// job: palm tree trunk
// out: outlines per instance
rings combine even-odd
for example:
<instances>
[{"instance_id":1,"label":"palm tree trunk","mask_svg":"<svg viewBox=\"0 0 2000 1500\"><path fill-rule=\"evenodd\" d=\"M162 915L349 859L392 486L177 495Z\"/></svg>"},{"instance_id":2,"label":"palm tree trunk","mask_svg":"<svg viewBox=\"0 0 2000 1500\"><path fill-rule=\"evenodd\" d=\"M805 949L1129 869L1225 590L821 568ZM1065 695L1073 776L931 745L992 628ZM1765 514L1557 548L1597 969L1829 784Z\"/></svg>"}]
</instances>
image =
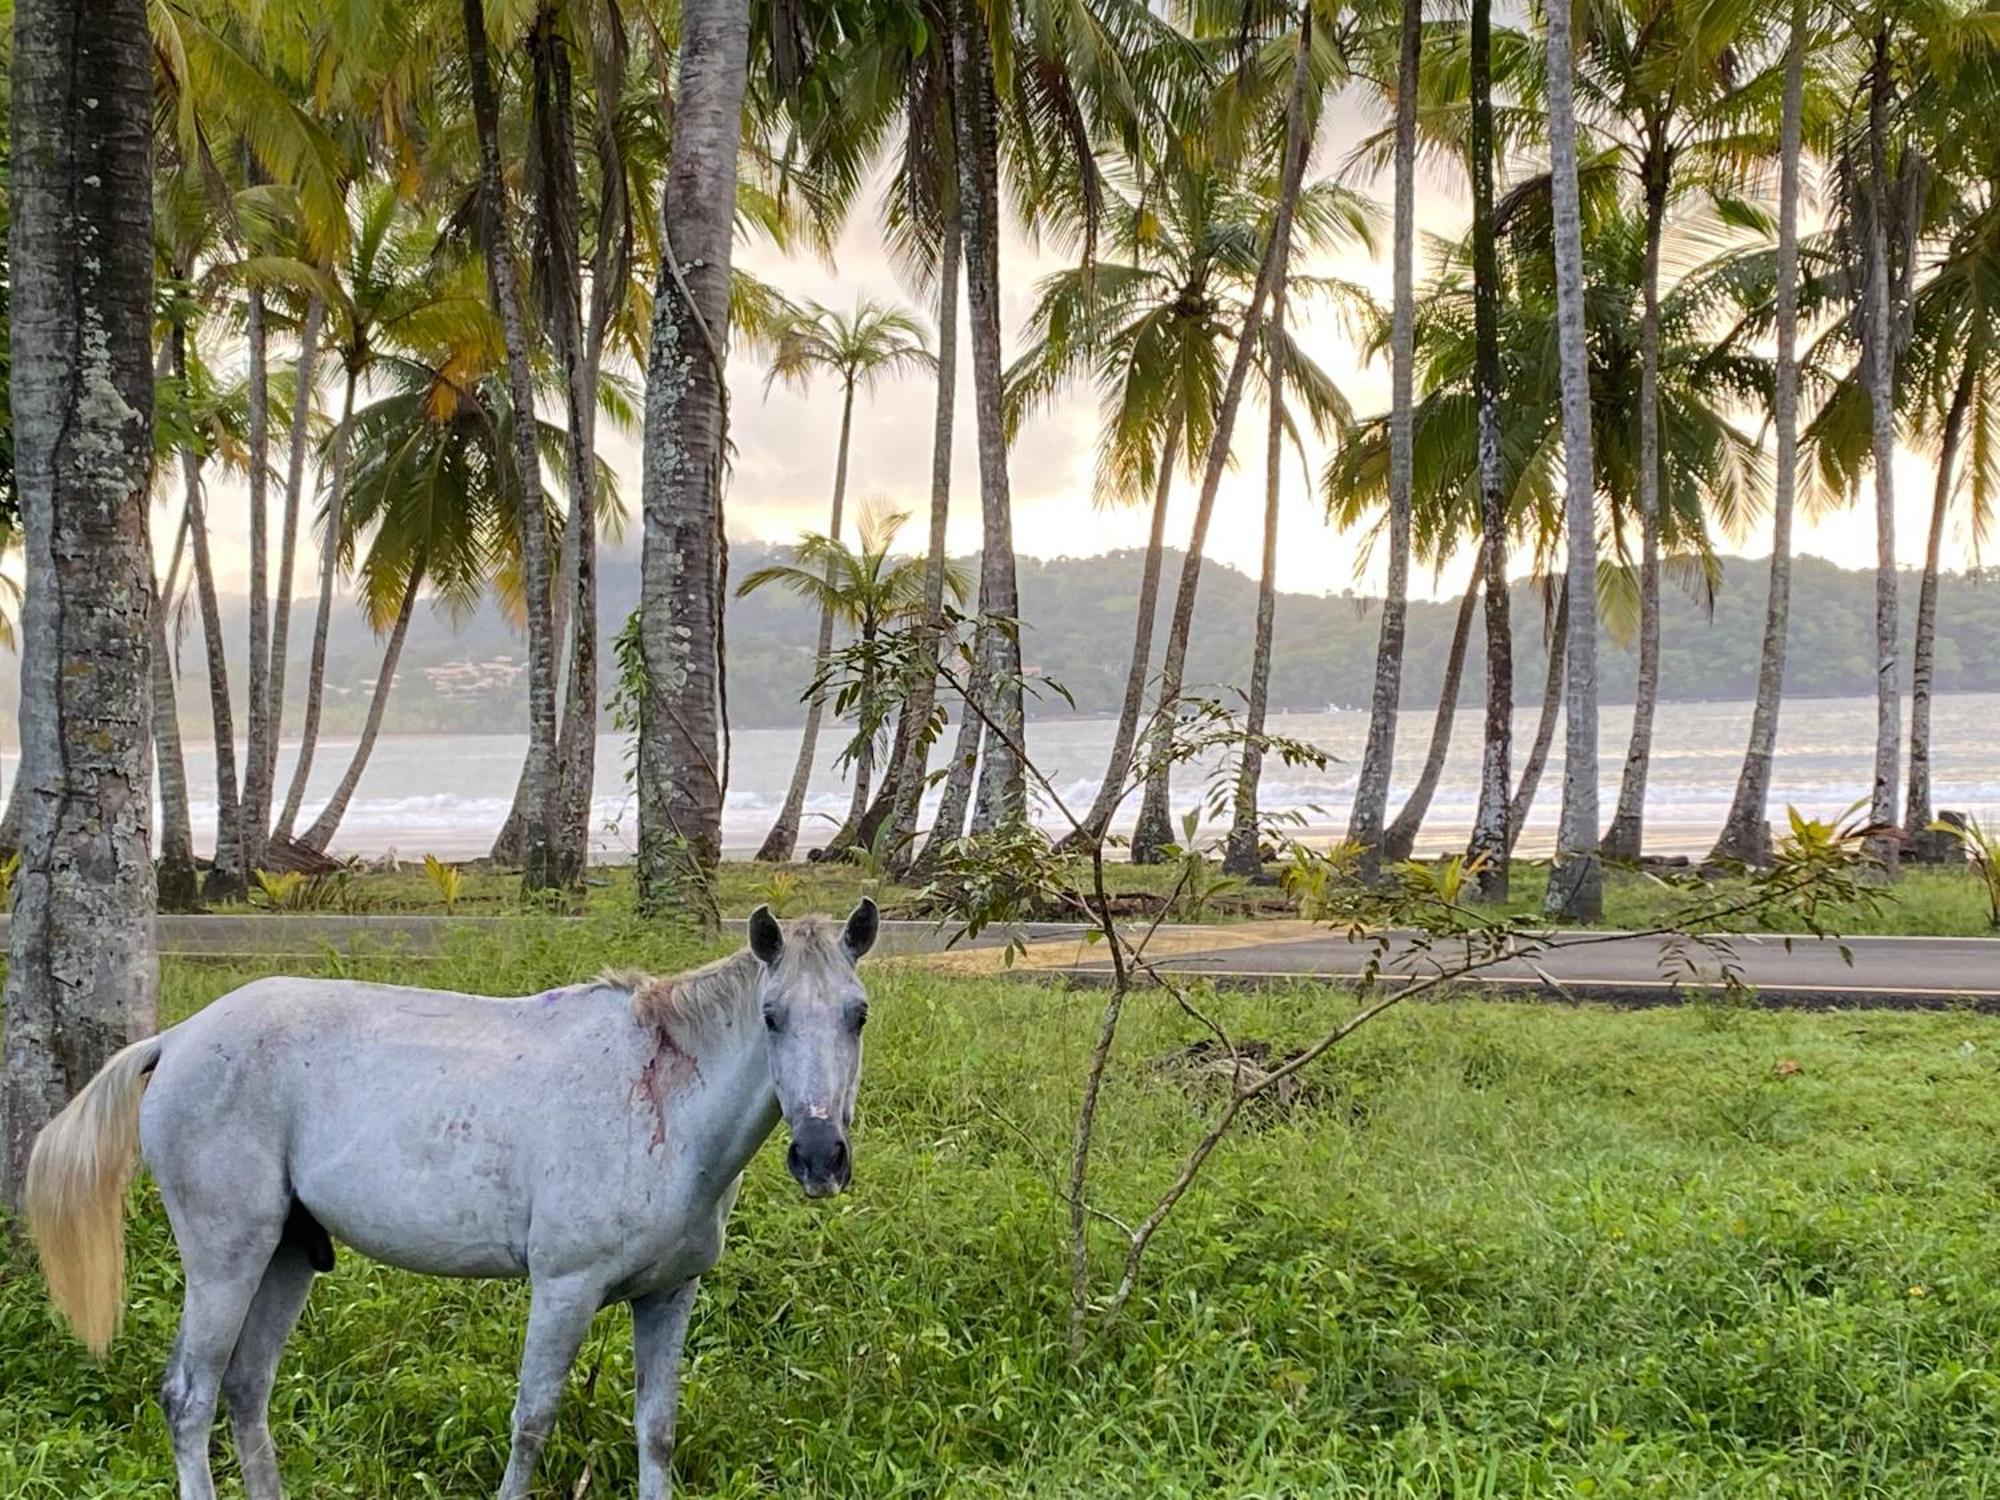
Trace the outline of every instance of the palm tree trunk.
<instances>
[{"instance_id":1,"label":"palm tree trunk","mask_svg":"<svg viewBox=\"0 0 2000 1500\"><path fill-rule=\"evenodd\" d=\"M1173 838L1169 777L1173 736L1206 538L1222 476L1228 462L1235 421L1258 340L1259 324L1272 288L1288 275L1291 230L1306 156L1305 113L1311 78L1312 8L1304 3L1299 10L1299 33L1288 100L1285 152L1274 222L1260 271L1244 316L1208 450L1187 554L1183 564L1163 659L1160 686L1152 722L1145 784L1130 854L1134 863L1158 863Z\"/></svg>"},{"instance_id":2,"label":"palm tree trunk","mask_svg":"<svg viewBox=\"0 0 2000 1500\"><path fill-rule=\"evenodd\" d=\"M1010 824L1025 816L1025 769L1020 758L1025 720L1020 639L1012 622L1020 616L1004 421L1004 370L1001 339L997 99L985 15L974 0L953 0L952 58L956 83L954 119L980 479L982 524L979 607L982 616L1009 623L984 629L986 708L998 730L989 737L980 769L975 824Z\"/></svg>"},{"instance_id":3,"label":"palm tree trunk","mask_svg":"<svg viewBox=\"0 0 2000 1500\"><path fill-rule=\"evenodd\" d=\"M1494 200L1494 158L1491 83L1490 0L1472 0L1470 62L1475 338L1474 372L1485 607L1486 696L1479 797L1467 853L1479 894L1489 901L1505 900L1510 888L1508 809L1510 796L1513 704L1511 602L1507 579L1508 524L1500 432L1499 281Z\"/></svg>"},{"instance_id":4,"label":"palm tree trunk","mask_svg":"<svg viewBox=\"0 0 2000 1500\"><path fill-rule=\"evenodd\" d=\"M1250 679L1246 700L1245 731L1235 790L1232 825L1225 844L1223 868L1230 873L1251 878L1262 873L1258 800L1263 754L1261 742L1266 726L1276 594L1275 575L1284 429L1283 377L1278 345L1284 329L1285 285L1281 280L1273 288L1267 340L1270 350L1266 488L1261 568L1255 618Z\"/></svg>"},{"instance_id":5,"label":"palm tree trunk","mask_svg":"<svg viewBox=\"0 0 2000 1500\"><path fill-rule=\"evenodd\" d=\"M339 547L357 376L351 364L347 371L341 419L334 436L325 524L321 541L320 571L299 749L286 799L273 831L273 841L290 841L302 808L314 762L323 708L327 651L331 612L338 576Z\"/></svg>"},{"instance_id":6,"label":"palm tree trunk","mask_svg":"<svg viewBox=\"0 0 2000 1500\"><path fill-rule=\"evenodd\" d=\"M422 566L412 568L385 649L363 730L351 759L324 808L298 842L307 849L324 853L338 828L368 762L377 739L423 579Z\"/></svg>"},{"instance_id":7,"label":"palm tree trunk","mask_svg":"<svg viewBox=\"0 0 2000 1500\"><path fill-rule=\"evenodd\" d=\"M1877 733L1870 804L1871 822L1884 833L1875 841L1878 855L1891 871L1896 864L1899 840L1895 829L1900 748L1900 690L1893 470L1895 440L1894 385L1895 371L1887 242L1890 193L1887 175L1887 115L1891 85L1888 21L1885 17L1877 27L1869 84L1868 145L1870 158L1863 342L1871 416L1877 542L1876 635Z\"/></svg>"},{"instance_id":8,"label":"palm tree trunk","mask_svg":"<svg viewBox=\"0 0 2000 1500\"><path fill-rule=\"evenodd\" d=\"M1405 0L1401 16L1394 154L1394 276L1392 319L1388 569L1376 658L1369 729L1349 822L1348 839L1360 849L1360 874L1371 881L1379 875L1396 745L1407 622L1407 599L1413 477L1414 225L1416 119L1423 17L1421 0Z\"/></svg>"},{"instance_id":9,"label":"palm tree trunk","mask_svg":"<svg viewBox=\"0 0 2000 1500\"><path fill-rule=\"evenodd\" d=\"M1967 355L1947 411L1941 438L1933 506L1913 638L1913 670L1909 759L1910 775L1904 827L1917 848L1924 849L1933 818L1930 749L1935 643L1942 537L1954 489L1956 462L1978 367L1977 351Z\"/></svg>"},{"instance_id":10,"label":"palm tree trunk","mask_svg":"<svg viewBox=\"0 0 2000 1500\"><path fill-rule=\"evenodd\" d=\"M928 732L936 700L938 643L941 634L946 565L946 538L950 508L958 329L958 284L963 241L956 204L947 204L938 273L938 340L930 517L924 609L917 673L903 711L911 736L906 745L911 764L894 766L888 779L895 791L890 865L898 874L907 869L915 854L915 837L928 771Z\"/></svg>"},{"instance_id":11,"label":"palm tree trunk","mask_svg":"<svg viewBox=\"0 0 2000 1500\"><path fill-rule=\"evenodd\" d=\"M1570 10L1558 4L1549 10L1547 22L1551 177L1566 500L1565 506L1568 590L1566 757L1557 848L1545 898L1545 913L1556 919L1593 922L1602 916L1602 875L1599 851L1595 492L1586 337Z\"/></svg>"},{"instance_id":12,"label":"palm tree trunk","mask_svg":"<svg viewBox=\"0 0 2000 1500\"><path fill-rule=\"evenodd\" d=\"M1661 470L1658 379L1660 351L1659 269L1661 241L1668 198L1668 168L1663 148L1648 157L1645 186L1645 242L1642 295L1638 496L1642 534L1638 655L1631 733L1614 816L1600 847L1604 858L1636 861L1643 856L1644 800L1649 771L1653 728L1660 683L1660 496Z\"/></svg>"},{"instance_id":13,"label":"palm tree trunk","mask_svg":"<svg viewBox=\"0 0 2000 1500\"><path fill-rule=\"evenodd\" d=\"M275 789L277 755L282 737L299 514L302 502L306 454L310 439L309 420L312 411L319 342L324 310L323 301L316 292L308 299L301 331L280 542L278 579L274 597L267 706L268 721L260 779L259 838L270 825L270 805Z\"/></svg>"},{"instance_id":14,"label":"palm tree trunk","mask_svg":"<svg viewBox=\"0 0 2000 1500\"><path fill-rule=\"evenodd\" d=\"M640 633L647 680L639 735L639 888L642 910L680 912L711 929L717 920L713 885L726 772L721 756L722 547L721 477L726 443L726 381L724 361L741 116L748 61L749 7L726 0L690 0L684 4L680 83L661 225L667 244L657 283L648 362L643 456L643 538Z\"/></svg>"},{"instance_id":15,"label":"palm tree trunk","mask_svg":"<svg viewBox=\"0 0 2000 1500\"><path fill-rule=\"evenodd\" d=\"M1798 375L1797 342L1798 230L1802 136L1804 61L1809 20L1807 0L1793 0L1785 64L1781 125L1779 211L1776 280L1776 352L1774 407L1776 455L1773 497L1773 543L1757 689L1746 753L1728 815L1709 859L1755 865L1768 863L1770 852L1767 812L1772 779L1787 645L1791 583L1791 533L1796 492Z\"/></svg>"},{"instance_id":16,"label":"palm tree trunk","mask_svg":"<svg viewBox=\"0 0 2000 1500\"><path fill-rule=\"evenodd\" d=\"M978 665L984 658L975 641L973 677L966 684L965 701L961 704L954 746L937 812L927 841L909 873L912 878L921 881L934 871L946 850L964 835L985 728L984 721L972 705L985 688L978 674Z\"/></svg>"},{"instance_id":17,"label":"palm tree trunk","mask_svg":"<svg viewBox=\"0 0 2000 1500\"><path fill-rule=\"evenodd\" d=\"M153 85L145 9L137 0L22 0L16 11L12 68L11 275L13 444L27 575L22 621L21 776L30 786L4 978L5 1057L0 1074L0 1204L16 1203L30 1147L40 1130L120 1047L156 1029L158 988L151 833L150 655L153 576L146 528L154 393L148 339L153 289L153 224L150 167Z\"/></svg>"},{"instance_id":18,"label":"palm tree trunk","mask_svg":"<svg viewBox=\"0 0 2000 1500\"><path fill-rule=\"evenodd\" d=\"M247 731L241 806L242 846L245 870L255 870L263 864L264 831L269 793L261 784L269 726L269 627L270 593L268 552L269 392L265 306L262 290L252 287L248 300L247 323L248 367L247 382L249 466L248 497L250 542Z\"/></svg>"},{"instance_id":19,"label":"palm tree trunk","mask_svg":"<svg viewBox=\"0 0 2000 1500\"><path fill-rule=\"evenodd\" d=\"M597 717L596 480L595 433L597 362L583 322L580 193L572 74L568 46L554 34L553 12L545 9L537 30L535 85L539 98L535 114L542 158L541 207L548 243L549 305L554 346L564 374L569 511L566 517L562 583L554 632L569 628L568 668L557 740L551 882L564 887L581 886L588 858Z\"/></svg>"},{"instance_id":20,"label":"palm tree trunk","mask_svg":"<svg viewBox=\"0 0 2000 1500\"><path fill-rule=\"evenodd\" d=\"M1560 588L1555 619L1547 640L1547 660L1542 705L1536 733L1509 808L1509 855L1518 842L1535 799L1553 741L1556 721L1562 705L1569 605L1569 585L1566 579Z\"/></svg>"},{"instance_id":21,"label":"palm tree trunk","mask_svg":"<svg viewBox=\"0 0 2000 1500\"><path fill-rule=\"evenodd\" d=\"M1166 523L1182 428L1178 413L1170 427L1156 478L1150 532L1142 566L1134 624L1134 639L1123 698L1106 770L1078 835L1074 831L1062 840L1059 847L1085 849L1103 840L1127 788L1150 665L1150 651L1155 630Z\"/></svg>"},{"instance_id":22,"label":"palm tree trunk","mask_svg":"<svg viewBox=\"0 0 2000 1500\"><path fill-rule=\"evenodd\" d=\"M1482 565L1476 561L1470 582L1462 596L1448 652L1426 758L1410 795L1382 839L1382 862L1400 862L1409 858L1441 776L1449 751L1471 628L1480 594Z\"/></svg>"},{"instance_id":23,"label":"palm tree trunk","mask_svg":"<svg viewBox=\"0 0 2000 1500\"><path fill-rule=\"evenodd\" d=\"M160 793L160 846L157 870L157 900L162 911L190 911L197 903L198 879L193 848L188 786L178 715L168 628L172 607L172 593L182 562L187 535L185 507L163 584L156 588L151 624L152 731Z\"/></svg>"},{"instance_id":24,"label":"palm tree trunk","mask_svg":"<svg viewBox=\"0 0 2000 1500\"><path fill-rule=\"evenodd\" d=\"M808 700L805 726L786 795L778 816L755 856L758 861L783 862L793 860L825 706L824 688L815 686ZM852 378L845 382L828 535L838 542L842 528L845 490L847 482L855 389ZM826 668L833 642L834 618L830 604L821 608L813 666L815 684ZM830 563L827 578L829 589L834 581Z\"/></svg>"},{"instance_id":25,"label":"palm tree trunk","mask_svg":"<svg viewBox=\"0 0 2000 1500\"><path fill-rule=\"evenodd\" d=\"M866 733L861 735L851 761L853 787L849 810L841 829L845 839L838 835L829 844L829 852L837 857L844 855L867 810L870 781L872 776L875 734L871 726L874 709L874 671L872 657L864 657L861 678L858 685L856 708L859 724ZM865 621L861 631L863 648L872 648L878 631L872 621Z\"/></svg>"},{"instance_id":26,"label":"palm tree trunk","mask_svg":"<svg viewBox=\"0 0 2000 1500\"><path fill-rule=\"evenodd\" d=\"M528 643L529 799L523 828L524 884L532 890L560 883L551 845L555 821L555 646L551 610L551 572L537 441L531 353L518 287L513 234L500 158L498 107L490 65L483 0L464 0L463 16L479 155L479 195L489 292L502 329L509 400L512 411L513 460L520 497L520 536Z\"/></svg>"}]
</instances>

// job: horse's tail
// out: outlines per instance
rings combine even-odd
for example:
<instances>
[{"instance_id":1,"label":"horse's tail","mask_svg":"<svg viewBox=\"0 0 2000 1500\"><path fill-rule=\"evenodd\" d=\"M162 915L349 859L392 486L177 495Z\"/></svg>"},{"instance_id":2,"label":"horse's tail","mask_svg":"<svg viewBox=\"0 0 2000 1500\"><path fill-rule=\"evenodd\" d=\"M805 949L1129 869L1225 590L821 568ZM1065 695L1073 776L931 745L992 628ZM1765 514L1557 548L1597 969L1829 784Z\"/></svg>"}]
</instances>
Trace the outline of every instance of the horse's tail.
<instances>
[{"instance_id":1,"label":"horse's tail","mask_svg":"<svg viewBox=\"0 0 2000 1500\"><path fill-rule=\"evenodd\" d=\"M126 1190L139 1154L138 1116L142 1093L162 1050L162 1038L156 1036L123 1048L39 1133L28 1161L23 1196L28 1225L55 1309L93 1353L102 1357L116 1333L122 1314L125 1269L124 1228Z\"/></svg>"}]
</instances>

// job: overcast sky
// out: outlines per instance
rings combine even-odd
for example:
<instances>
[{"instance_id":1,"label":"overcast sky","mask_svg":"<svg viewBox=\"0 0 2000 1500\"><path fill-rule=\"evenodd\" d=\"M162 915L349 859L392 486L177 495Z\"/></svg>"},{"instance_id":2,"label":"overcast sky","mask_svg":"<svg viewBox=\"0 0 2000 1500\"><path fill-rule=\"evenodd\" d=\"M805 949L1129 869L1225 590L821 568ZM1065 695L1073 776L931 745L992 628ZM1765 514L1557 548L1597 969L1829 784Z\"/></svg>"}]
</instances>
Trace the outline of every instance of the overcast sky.
<instances>
[{"instance_id":1,"label":"overcast sky","mask_svg":"<svg viewBox=\"0 0 2000 1500\"><path fill-rule=\"evenodd\" d=\"M739 353L731 360L736 463L726 502L730 535L778 542L825 528L839 418L838 394L830 384L803 395L779 387L765 395L763 366ZM1097 415L1094 393L1080 388L1074 399L1027 425L1012 453L1011 476L1017 551L1034 556L1078 556L1145 544L1148 518L1139 510L1099 511L1090 500ZM851 462L850 506L875 498L916 515L906 539L920 545L931 467L933 386L928 376L886 383L857 407ZM741 243L739 262L790 295L845 309L864 297L906 306L931 323L931 311L916 306L887 261L870 203L840 242L832 264L780 254L765 242ZM1360 542L1330 530L1297 462L1287 460L1278 563L1279 587L1300 592L1378 591L1380 563L1358 570ZM1239 424L1238 463L1225 480L1206 548L1210 556L1254 574L1261 555L1263 417L1249 401ZM1386 407L1389 382L1384 362L1363 363L1332 311L1305 312L1297 333L1364 416ZM961 336L951 548L965 553L978 545L979 517L969 352ZM1003 336L1011 360L1039 278L1064 262L1010 229L1002 246ZM1854 567L1873 563L1872 505L1818 518L1801 517L1794 548ZM1933 470L1925 458L1905 452L1897 463L1898 555L1908 564L1922 562ZM247 559L243 496L224 490L214 504L217 562L226 587L242 588ZM1384 300L1388 295L1386 179L1368 187L1385 201L1379 257L1358 250L1307 262L1305 269L1359 281ZM1461 192L1432 173L1421 185L1418 235L1461 233L1466 216ZM1318 144L1314 172L1340 172L1372 122L1344 106L1331 114ZM641 485L635 439L600 427L601 444L634 518ZM1470 572L1470 555L1454 560L1440 581L1421 571L1411 582L1420 594L1456 594ZM1194 499L1183 482L1169 523L1169 541L1185 542ZM1770 545L1761 531L1724 549L1764 557ZM299 592L311 593L315 574L307 541L297 575ZM1955 532L1947 541L1949 566L1964 565L1963 536ZM622 545L636 553L639 527L632 524ZM162 551L170 527L155 523Z\"/></svg>"}]
</instances>

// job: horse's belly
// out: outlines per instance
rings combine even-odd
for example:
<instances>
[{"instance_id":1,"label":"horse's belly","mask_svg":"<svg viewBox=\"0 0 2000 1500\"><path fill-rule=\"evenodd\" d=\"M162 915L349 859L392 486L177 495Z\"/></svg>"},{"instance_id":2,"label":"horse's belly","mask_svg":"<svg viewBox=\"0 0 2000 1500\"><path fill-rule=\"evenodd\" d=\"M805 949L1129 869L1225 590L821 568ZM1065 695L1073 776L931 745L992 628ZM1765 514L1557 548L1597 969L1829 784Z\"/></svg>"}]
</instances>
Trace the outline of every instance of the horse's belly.
<instances>
[{"instance_id":1,"label":"horse's belly","mask_svg":"<svg viewBox=\"0 0 2000 1500\"><path fill-rule=\"evenodd\" d=\"M512 1140L467 1129L448 1112L442 1129L416 1111L399 1120L382 1116L339 1141L309 1139L296 1146L290 1166L294 1193L334 1238L373 1259L413 1271L451 1276L512 1277L527 1273L529 1210L519 1153Z\"/></svg>"}]
</instances>

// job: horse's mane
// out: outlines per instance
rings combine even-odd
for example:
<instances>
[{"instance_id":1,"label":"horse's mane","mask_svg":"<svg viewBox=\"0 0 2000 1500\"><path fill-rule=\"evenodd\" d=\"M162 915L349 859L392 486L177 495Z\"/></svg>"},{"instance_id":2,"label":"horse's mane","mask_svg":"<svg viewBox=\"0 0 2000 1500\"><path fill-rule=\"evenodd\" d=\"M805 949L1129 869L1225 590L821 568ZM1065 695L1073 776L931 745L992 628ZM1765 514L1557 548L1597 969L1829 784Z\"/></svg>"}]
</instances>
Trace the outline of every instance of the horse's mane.
<instances>
[{"instance_id":1,"label":"horse's mane","mask_svg":"<svg viewBox=\"0 0 2000 1500\"><path fill-rule=\"evenodd\" d=\"M758 960L747 947L679 975L664 976L629 968L610 968L599 973L598 983L627 991L633 1016L641 1025L654 1026L675 1022L700 1023L733 1007L745 1006L758 991L753 977ZM784 925L785 949L781 964L837 958L843 930L841 922L825 916L807 916Z\"/></svg>"}]
</instances>

